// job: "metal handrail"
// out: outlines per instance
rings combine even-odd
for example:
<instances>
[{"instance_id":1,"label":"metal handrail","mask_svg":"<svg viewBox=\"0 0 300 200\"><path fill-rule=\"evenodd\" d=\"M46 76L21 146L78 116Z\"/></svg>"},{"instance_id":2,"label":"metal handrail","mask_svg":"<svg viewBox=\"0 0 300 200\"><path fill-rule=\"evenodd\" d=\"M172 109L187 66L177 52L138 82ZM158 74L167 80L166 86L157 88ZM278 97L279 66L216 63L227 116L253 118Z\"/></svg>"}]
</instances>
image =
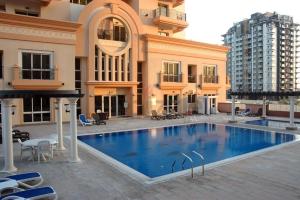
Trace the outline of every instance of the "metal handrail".
<instances>
[{"instance_id":1,"label":"metal handrail","mask_svg":"<svg viewBox=\"0 0 300 200\"><path fill-rule=\"evenodd\" d=\"M176 163L176 161L175 159L172 165L172 174L174 171L174 167Z\"/></svg>"},{"instance_id":2,"label":"metal handrail","mask_svg":"<svg viewBox=\"0 0 300 200\"><path fill-rule=\"evenodd\" d=\"M205 160L203 156L199 153L195 151L192 151L192 153L197 154L195 155L199 156L202 161L202 174L204 177L204 160Z\"/></svg>"},{"instance_id":3,"label":"metal handrail","mask_svg":"<svg viewBox=\"0 0 300 200\"><path fill-rule=\"evenodd\" d=\"M189 160L191 163L191 177L193 178L194 173L193 172L193 162L192 158L191 158L185 154L183 152L182 154L185 158L182 163L182 169L183 167L183 166L186 160Z\"/></svg>"}]
</instances>

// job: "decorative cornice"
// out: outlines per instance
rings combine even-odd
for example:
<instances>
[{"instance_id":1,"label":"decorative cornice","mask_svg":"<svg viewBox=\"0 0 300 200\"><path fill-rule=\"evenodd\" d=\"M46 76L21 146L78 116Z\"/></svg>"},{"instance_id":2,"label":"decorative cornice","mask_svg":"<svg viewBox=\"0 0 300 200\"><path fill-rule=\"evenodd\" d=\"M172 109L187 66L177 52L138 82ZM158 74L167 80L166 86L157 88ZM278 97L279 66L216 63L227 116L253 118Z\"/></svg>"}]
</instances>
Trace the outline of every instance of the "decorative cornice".
<instances>
[{"instance_id":1,"label":"decorative cornice","mask_svg":"<svg viewBox=\"0 0 300 200\"><path fill-rule=\"evenodd\" d=\"M181 39L169 37L162 36L150 34L145 34L144 37L146 40L146 41L163 43L168 44L172 44L190 47L202 49L205 49L214 51L218 51L226 53L227 52L229 48L225 46L212 44L205 43L188 40Z\"/></svg>"},{"instance_id":2,"label":"decorative cornice","mask_svg":"<svg viewBox=\"0 0 300 200\"><path fill-rule=\"evenodd\" d=\"M71 32L76 32L81 25L82 24L77 23L64 21L56 20L52 20L43 18L20 15L1 12L0 12L0 24L8 24L16 26L31 27L44 29Z\"/></svg>"}]
</instances>

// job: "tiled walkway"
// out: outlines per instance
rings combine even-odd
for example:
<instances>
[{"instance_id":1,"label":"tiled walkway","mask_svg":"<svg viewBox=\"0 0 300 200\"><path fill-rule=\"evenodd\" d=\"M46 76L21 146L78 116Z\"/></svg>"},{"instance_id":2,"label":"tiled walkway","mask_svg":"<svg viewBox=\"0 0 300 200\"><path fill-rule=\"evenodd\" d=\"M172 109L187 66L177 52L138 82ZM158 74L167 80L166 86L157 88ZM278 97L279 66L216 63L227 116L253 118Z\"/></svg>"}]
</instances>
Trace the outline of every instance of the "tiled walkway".
<instances>
[{"instance_id":1,"label":"tiled walkway","mask_svg":"<svg viewBox=\"0 0 300 200\"><path fill-rule=\"evenodd\" d=\"M53 161L39 164L28 161L20 162L16 155L16 165L20 171L28 171L35 170L41 172L45 179L45 185L52 185L57 192L60 200L104 200L121 199L186 200L208 200L212 199L229 200L253 199L260 200L277 200L300 199L300 144L298 143L273 151L269 152L250 158L212 169L207 171L204 177L197 175L193 180L189 176L183 177L181 176L163 183L148 185L144 185L132 179L114 168L103 161L96 158L81 148L79 152L82 162L78 163L71 163L67 161L68 157L68 150L64 152L58 153ZM148 119L132 119L112 120L105 126L79 127L79 133L96 132L108 132L116 130L137 128L154 127L169 125L176 123L187 123L199 121L224 123L228 120L228 116L223 115L209 117L205 116L190 118L192 119L160 121L152 121ZM51 135L56 132L55 125L41 125L35 126L18 127L19 129L31 131L33 137L43 137L46 135ZM17 156L20 148L19 147L15 143L15 150ZM66 123L63 128L67 132L68 126ZM3 158L1 158L0 167L2 167Z\"/></svg>"}]
</instances>

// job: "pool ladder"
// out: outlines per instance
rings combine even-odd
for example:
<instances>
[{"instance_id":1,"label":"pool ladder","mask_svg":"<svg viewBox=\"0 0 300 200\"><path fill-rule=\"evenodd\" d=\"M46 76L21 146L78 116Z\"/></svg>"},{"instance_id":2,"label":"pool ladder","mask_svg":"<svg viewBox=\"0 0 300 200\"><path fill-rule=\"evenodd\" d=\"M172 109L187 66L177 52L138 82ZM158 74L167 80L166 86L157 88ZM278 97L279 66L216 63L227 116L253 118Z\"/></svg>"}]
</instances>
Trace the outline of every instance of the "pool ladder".
<instances>
[{"instance_id":1,"label":"pool ladder","mask_svg":"<svg viewBox=\"0 0 300 200\"><path fill-rule=\"evenodd\" d=\"M183 162L181 164L182 169L184 169L184 165L187 160L190 161L191 165L191 176L193 179L194 175L194 162L192 158L184 153L181 153L181 154L184 158ZM199 157L201 159L202 163L202 176L204 176L204 157L199 153L195 151L192 151L192 153L193 153ZM174 168L177 160L174 160L173 164L172 162L172 173L174 172Z\"/></svg>"}]
</instances>

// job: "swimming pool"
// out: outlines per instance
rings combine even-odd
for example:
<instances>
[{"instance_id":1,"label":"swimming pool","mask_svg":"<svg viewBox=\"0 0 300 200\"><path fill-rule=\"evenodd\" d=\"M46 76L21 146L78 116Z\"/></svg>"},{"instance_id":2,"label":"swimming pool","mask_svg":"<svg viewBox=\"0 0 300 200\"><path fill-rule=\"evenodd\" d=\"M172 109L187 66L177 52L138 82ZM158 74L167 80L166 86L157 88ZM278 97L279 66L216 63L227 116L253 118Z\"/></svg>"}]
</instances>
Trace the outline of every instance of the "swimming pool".
<instances>
[{"instance_id":1,"label":"swimming pool","mask_svg":"<svg viewBox=\"0 0 300 200\"><path fill-rule=\"evenodd\" d=\"M289 122L287 121L278 120L264 119L260 119L258 120L254 120L243 122L246 124L256 125L260 126L264 126L276 128L285 128L289 126ZM299 128L300 128L300 123L296 122L295 121L295 125Z\"/></svg>"},{"instance_id":2,"label":"swimming pool","mask_svg":"<svg viewBox=\"0 0 300 200\"><path fill-rule=\"evenodd\" d=\"M190 168L190 163L186 162L182 167L183 158L182 153L184 153L192 158L194 162L194 166L200 166L201 161L192 151L197 151L205 157L205 165L237 156L277 145L296 140L295 135L279 133L250 129L214 124L201 123L199 124L185 125L168 127L129 131L101 134L83 135L77 137L80 141L101 152L117 161L122 163L127 166L150 178L154 178L169 174L173 172L178 172Z\"/></svg>"}]
</instances>

